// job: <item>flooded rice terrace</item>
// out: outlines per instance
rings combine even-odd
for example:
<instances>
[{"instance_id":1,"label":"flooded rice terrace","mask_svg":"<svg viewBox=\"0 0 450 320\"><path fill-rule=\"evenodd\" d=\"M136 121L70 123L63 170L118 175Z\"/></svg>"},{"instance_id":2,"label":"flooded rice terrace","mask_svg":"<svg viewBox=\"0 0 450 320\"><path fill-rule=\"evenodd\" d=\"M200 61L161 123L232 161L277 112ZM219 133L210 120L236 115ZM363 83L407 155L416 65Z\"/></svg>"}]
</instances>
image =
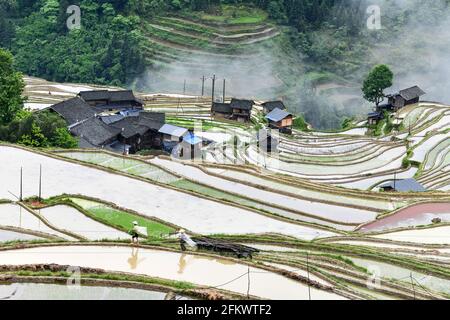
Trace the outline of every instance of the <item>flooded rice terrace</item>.
<instances>
[{"instance_id":1,"label":"flooded rice terrace","mask_svg":"<svg viewBox=\"0 0 450 320\"><path fill-rule=\"evenodd\" d=\"M113 271L132 273L173 280L190 282L195 284L220 288L242 294L247 294L249 277L250 275L250 295L271 299L308 299L308 286L275 273L236 263L229 260L171 252L115 246L55 246L16 250L11 250L0 252L0 260L2 264L10 265L45 264L51 263L103 269ZM311 294L317 299L344 299L336 294L311 288Z\"/></svg>"},{"instance_id":2,"label":"flooded rice terrace","mask_svg":"<svg viewBox=\"0 0 450 320\"><path fill-rule=\"evenodd\" d=\"M0 186L0 198L4 198L14 200L9 191L18 193L20 177L20 168L24 167L24 197L36 196L38 192L39 170L39 164L43 165L43 198L65 194L81 194L113 203L121 207L133 210L148 216L153 216L174 224L182 226L191 231L204 234L214 234L221 233L232 234L279 233L307 240L334 235L332 233L318 229L293 224L266 217L250 211L199 197L116 174L106 172L56 159L15 148L7 147L0 147L0 160L2 164L0 172L4 182Z\"/></svg>"},{"instance_id":3,"label":"flooded rice terrace","mask_svg":"<svg viewBox=\"0 0 450 320\"><path fill-rule=\"evenodd\" d=\"M90 286L81 286L54 284L26 283L0 284L0 300L164 300L167 294L162 292L129 288ZM181 296L176 296L176 300L185 300L188 298Z\"/></svg>"},{"instance_id":4,"label":"flooded rice terrace","mask_svg":"<svg viewBox=\"0 0 450 320\"><path fill-rule=\"evenodd\" d=\"M450 202L446 202L444 203L426 203L414 205L400 210L394 214L373 222L364 226L359 230L362 232L368 232L381 231L391 229L413 227L423 225L428 225L433 224L433 219L439 219L443 222L450 222Z\"/></svg>"}]
</instances>

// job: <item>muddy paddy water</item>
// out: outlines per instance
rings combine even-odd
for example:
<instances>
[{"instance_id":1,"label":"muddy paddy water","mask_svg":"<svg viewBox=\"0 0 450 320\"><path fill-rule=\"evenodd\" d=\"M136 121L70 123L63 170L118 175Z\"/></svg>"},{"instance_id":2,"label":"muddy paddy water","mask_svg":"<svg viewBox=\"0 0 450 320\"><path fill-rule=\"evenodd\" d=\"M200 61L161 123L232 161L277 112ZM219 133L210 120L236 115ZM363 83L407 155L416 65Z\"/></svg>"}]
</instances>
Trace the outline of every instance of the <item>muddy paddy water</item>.
<instances>
[{"instance_id":1,"label":"muddy paddy water","mask_svg":"<svg viewBox=\"0 0 450 320\"><path fill-rule=\"evenodd\" d=\"M111 287L89 286L80 286L52 284L26 283L0 284L0 300L164 300L166 293L155 291L127 288ZM177 296L178 300L185 300L185 297Z\"/></svg>"},{"instance_id":2,"label":"muddy paddy water","mask_svg":"<svg viewBox=\"0 0 450 320\"><path fill-rule=\"evenodd\" d=\"M404 227L413 227L423 225L429 225L433 223L432 220L437 218L444 222L450 222L450 202L445 202L441 203L426 203L414 205L401 210L396 213L366 225L359 230L362 232L369 232L380 231Z\"/></svg>"},{"instance_id":3,"label":"muddy paddy water","mask_svg":"<svg viewBox=\"0 0 450 320\"><path fill-rule=\"evenodd\" d=\"M246 295L248 288L248 271L250 271L250 294L269 299L308 299L308 286L274 273L240 264L224 259L217 259L208 257L172 252L116 246L57 246L55 247L44 247L0 252L0 261L6 265L18 265L51 263L104 269L111 271L127 272L134 274L143 274L154 277L180 281L185 281L200 285L217 287ZM336 294L315 289L311 289L315 299L344 299Z\"/></svg>"}]
</instances>

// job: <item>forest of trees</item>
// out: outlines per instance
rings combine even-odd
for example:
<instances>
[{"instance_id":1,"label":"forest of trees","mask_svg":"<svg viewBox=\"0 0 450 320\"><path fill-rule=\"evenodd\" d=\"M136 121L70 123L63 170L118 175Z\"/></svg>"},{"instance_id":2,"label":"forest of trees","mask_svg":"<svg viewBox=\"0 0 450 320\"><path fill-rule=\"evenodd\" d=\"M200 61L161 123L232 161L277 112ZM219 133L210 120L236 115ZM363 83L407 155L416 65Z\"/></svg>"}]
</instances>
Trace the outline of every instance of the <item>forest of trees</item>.
<instances>
[{"instance_id":1,"label":"forest of trees","mask_svg":"<svg viewBox=\"0 0 450 320\"><path fill-rule=\"evenodd\" d=\"M356 33L361 23L358 19L359 5L350 5L344 0L257 0L249 1L227 0L107 0L39 0L35 1L17 0L5 0L0 3L0 47L8 49L15 55L17 67L24 73L56 81L65 81L120 85L128 83L145 69L145 57L142 48L144 41L139 27L140 19L182 10L191 10L216 11L220 9L220 4L249 4L268 11L270 17L280 23L290 25L299 31L292 34L292 43L307 56L322 63L339 54L338 49L330 51L326 46L319 48L311 39L312 34L307 31L319 28L325 25L333 24L338 28L345 26L344 33ZM69 31L66 27L66 7L74 4L80 6L83 13L81 29ZM330 19L331 12L337 13ZM342 44L342 51L347 47Z\"/></svg>"}]
</instances>

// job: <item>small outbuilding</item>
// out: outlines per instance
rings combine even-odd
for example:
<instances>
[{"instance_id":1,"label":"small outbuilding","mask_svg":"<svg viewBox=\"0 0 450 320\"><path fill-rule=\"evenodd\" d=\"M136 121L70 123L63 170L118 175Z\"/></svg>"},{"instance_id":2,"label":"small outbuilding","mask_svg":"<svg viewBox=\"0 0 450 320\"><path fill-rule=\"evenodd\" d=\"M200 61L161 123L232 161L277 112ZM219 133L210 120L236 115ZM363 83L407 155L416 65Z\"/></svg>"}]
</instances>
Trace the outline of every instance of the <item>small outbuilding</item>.
<instances>
[{"instance_id":1,"label":"small outbuilding","mask_svg":"<svg viewBox=\"0 0 450 320\"><path fill-rule=\"evenodd\" d=\"M276 108L273 110L268 114L264 117L268 120L269 124L269 128L274 129L276 129L283 133L291 134L292 132L293 120L293 115L285 110L284 110Z\"/></svg>"},{"instance_id":2,"label":"small outbuilding","mask_svg":"<svg viewBox=\"0 0 450 320\"><path fill-rule=\"evenodd\" d=\"M270 153L275 152L278 148L279 143L279 139L272 134L271 130L260 129L257 133L256 137L257 141L257 146L260 151L264 153Z\"/></svg>"},{"instance_id":3,"label":"small outbuilding","mask_svg":"<svg viewBox=\"0 0 450 320\"><path fill-rule=\"evenodd\" d=\"M411 178L412 179L397 180L389 182L384 184L379 187L382 191L389 192L423 192L427 191L426 188L417 181L415 179Z\"/></svg>"},{"instance_id":4,"label":"small outbuilding","mask_svg":"<svg viewBox=\"0 0 450 320\"><path fill-rule=\"evenodd\" d=\"M268 101L264 103L261 104L263 108L264 114L268 114L274 110L276 109L285 110L287 109L283 102L278 100L279 101Z\"/></svg>"},{"instance_id":5,"label":"small outbuilding","mask_svg":"<svg viewBox=\"0 0 450 320\"><path fill-rule=\"evenodd\" d=\"M379 111L375 111L368 114L368 124L371 125L375 125L384 118L384 117L383 113Z\"/></svg>"},{"instance_id":6,"label":"small outbuilding","mask_svg":"<svg viewBox=\"0 0 450 320\"><path fill-rule=\"evenodd\" d=\"M192 132L188 132L183 138L183 140L180 145L180 152L179 157L183 159L192 159L201 158L202 154L201 155L201 151L203 144L203 140Z\"/></svg>"},{"instance_id":7,"label":"small outbuilding","mask_svg":"<svg viewBox=\"0 0 450 320\"><path fill-rule=\"evenodd\" d=\"M185 128L176 126L169 124L165 124L159 129L158 133L162 134L162 142L164 150L168 152L172 152L173 148L177 145L183 141L184 136L188 134L189 130Z\"/></svg>"}]
</instances>

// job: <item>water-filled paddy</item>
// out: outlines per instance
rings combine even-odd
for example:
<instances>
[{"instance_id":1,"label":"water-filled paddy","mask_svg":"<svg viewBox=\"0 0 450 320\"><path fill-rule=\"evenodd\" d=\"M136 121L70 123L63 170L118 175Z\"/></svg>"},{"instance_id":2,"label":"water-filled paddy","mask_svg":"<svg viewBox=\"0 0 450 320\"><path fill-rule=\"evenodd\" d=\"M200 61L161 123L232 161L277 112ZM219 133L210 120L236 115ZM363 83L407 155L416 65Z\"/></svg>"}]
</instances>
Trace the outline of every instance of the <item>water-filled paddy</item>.
<instances>
[{"instance_id":1,"label":"water-filled paddy","mask_svg":"<svg viewBox=\"0 0 450 320\"><path fill-rule=\"evenodd\" d=\"M61 205L59 206L55 206L40 210L40 214L46 218L51 223L61 229L67 230L90 240L97 240L108 239L112 240L123 239L128 239L130 235L105 225L85 216L85 215L73 208L68 206Z\"/></svg>"},{"instance_id":2,"label":"water-filled paddy","mask_svg":"<svg viewBox=\"0 0 450 320\"><path fill-rule=\"evenodd\" d=\"M0 176L4 177L5 183L0 186L0 198L10 199L9 190L16 190L20 174L20 167L24 167L24 197L36 196L39 177L39 164L43 166L43 197L47 198L64 194L82 194L104 200L151 217L156 217L195 232L205 234L225 233L232 234L279 233L309 240L314 238L330 236L332 233L313 228L292 224L274 219L243 209L201 198L188 194L116 174L110 173L80 165L67 162L36 154L20 149L8 147L0 147L0 161L4 164L0 169Z\"/></svg>"},{"instance_id":3,"label":"water-filled paddy","mask_svg":"<svg viewBox=\"0 0 450 320\"><path fill-rule=\"evenodd\" d=\"M450 293L450 280L434 277L436 276L431 276L394 265L376 261L357 258L351 257L347 257L351 260L357 265L371 270L376 271L376 275L379 277L392 279L405 282L410 282L412 276L415 282L425 287L439 292Z\"/></svg>"},{"instance_id":4,"label":"water-filled paddy","mask_svg":"<svg viewBox=\"0 0 450 320\"><path fill-rule=\"evenodd\" d=\"M22 283L6 284L0 284L0 300L164 300L166 293L156 291L127 288L112 287L90 286L82 286L78 287L59 284ZM177 296L177 300L185 300L185 297Z\"/></svg>"},{"instance_id":5,"label":"water-filled paddy","mask_svg":"<svg viewBox=\"0 0 450 320\"><path fill-rule=\"evenodd\" d=\"M188 178L228 192L239 192L241 195L268 203L290 208L320 217L336 221L347 223L361 223L365 221L370 221L376 218L377 213L370 211L348 207L344 207L317 202L314 202L287 196L263 190L240 183L238 183L223 179L207 174L195 167L182 164L177 162L155 158L150 162L164 167L178 174L183 175Z\"/></svg>"},{"instance_id":6,"label":"water-filled paddy","mask_svg":"<svg viewBox=\"0 0 450 320\"><path fill-rule=\"evenodd\" d=\"M60 246L58 247L47 247L16 250L11 250L0 252L0 260L3 264L14 265L49 263L97 268L115 271L147 275L167 279L190 282L198 285L215 286L238 293L246 294L248 289L248 275L249 267L228 260L178 253L128 247L87 246ZM308 299L308 286L277 274L260 269L250 267L250 277L251 281L250 294L269 299ZM318 299L343 299L339 295L312 288L312 294ZM236 279L228 284L223 284Z\"/></svg>"},{"instance_id":7,"label":"water-filled paddy","mask_svg":"<svg viewBox=\"0 0 450 320\"><path fill-rule=\"evenodd\" d=\"M0 242L15 241L21 241L38 240L42 240L42 238L35 236L23 233L13 232L14 231L4 230L0 229Z\"/></svg>"},{"instance_id":8,"label":"water-filled paddy","mask_svg":"<svg viewBox=\"0 0 450 320\"><path fill-rule=\"evenodd\" d=\"M50 228L34 215L29 212L20 206L13 204L0 204L0 225L30 230L44 233L50 235L59 237L68 240L76 240L69 236Z\"/></svg>"},{"instance_id":9,"label":"water-filled paddy","mask_svg":"<svg viewBox=\"0 0 450 320\"><path fill-rule=\"evenodd\" d=\"M432 220L438 218L445 222L450 222L450 202L445 203L426 203L414 205L400 210L396 213L366 225L359 230L365 232L381 231L403 227L410 227L424 225L429 225L433 223Z\"/></svg>"}]
</instances>

